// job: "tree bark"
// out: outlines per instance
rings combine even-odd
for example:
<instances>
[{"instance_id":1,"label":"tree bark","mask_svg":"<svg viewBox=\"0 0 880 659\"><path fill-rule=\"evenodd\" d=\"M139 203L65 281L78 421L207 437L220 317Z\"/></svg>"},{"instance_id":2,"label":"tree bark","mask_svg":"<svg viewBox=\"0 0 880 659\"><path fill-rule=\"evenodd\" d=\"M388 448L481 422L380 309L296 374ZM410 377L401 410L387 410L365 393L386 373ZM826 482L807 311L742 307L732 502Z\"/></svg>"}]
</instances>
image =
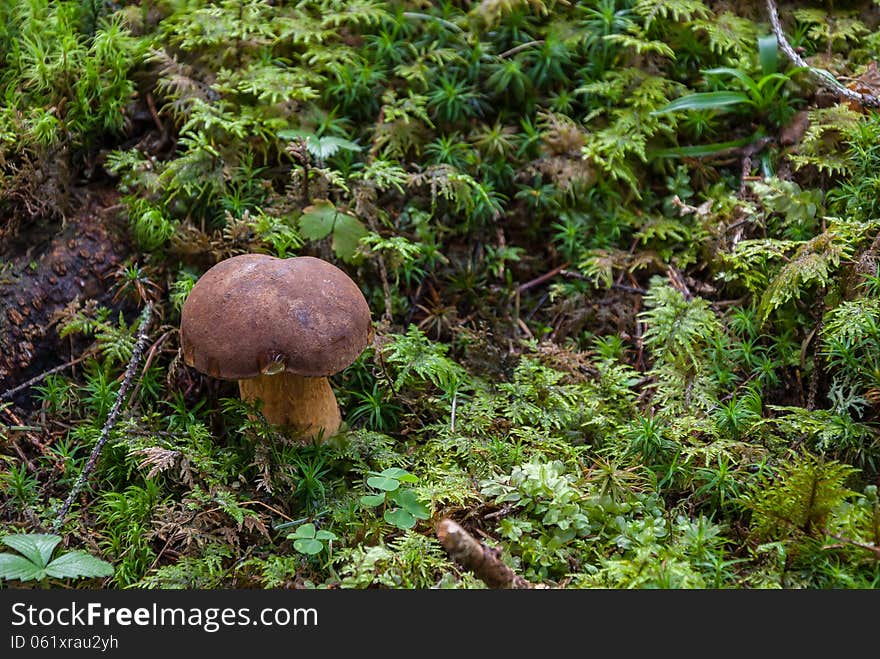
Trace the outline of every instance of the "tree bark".
<instances>
[{"instance_id":1,"label":"tree bark","mask_svg":"<svg viewBox=\"0 0 880 659\"><path fill-rule=\"evenodd\" d=\"M93 340L74 336L65 341L59 339L56 322L63 310L77 298L82 304L91 301L117 309L113 300L113 273L130 253L122 225L116 218L118 192L99 190L88 195L79 211L67 218L64 227L44 218L34 219L28 226L26 235L4 237L3 224L8 220L0 214L0 391L11 388L35 375L76 357ZM30 394L15 397L20 405L27 405Z\"/></svg>"},{"instance_id":2,"label":"tree bark","mask_svg":"<svg viewBox=\"0 0 880 659\"><path fill-rule=\"evenodd\" d=\"M438 524L437 536L441 544L449 554L451 558L484 582L491 589L532 589L534 585L512 571L501 559L499 550L487 546L479 542L457 523L446 518Z\"/></svg>"}]
</instances>

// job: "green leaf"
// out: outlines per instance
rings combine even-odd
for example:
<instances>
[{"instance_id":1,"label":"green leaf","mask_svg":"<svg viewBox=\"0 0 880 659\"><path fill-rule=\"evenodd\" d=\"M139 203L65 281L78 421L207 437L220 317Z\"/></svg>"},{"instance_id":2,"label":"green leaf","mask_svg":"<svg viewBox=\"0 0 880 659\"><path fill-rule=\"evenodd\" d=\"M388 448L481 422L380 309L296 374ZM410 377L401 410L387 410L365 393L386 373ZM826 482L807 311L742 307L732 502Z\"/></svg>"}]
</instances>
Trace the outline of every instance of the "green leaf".
<instances>
[{"instance_id":1,"label":"green leaf","mask_svg":"<svg viewBox=\"0 0 880 659\"><path fill-rule=\"evenodd\" d=\"M349 151L360 151L361 147L354 142L338 137L329 136L318 138L311 137L306 140L306 147L311 154L319 160L323 160L335 154L341 149Z\"/></svg>"},{"instance_id":2,"label":"green leaf","mask_svg":"<svg viewBox=\"0 0 880 659\"><path fill-rule=\"evenodd\" d=\"M418 481L417 477L411 474L405 469L394 467L386 469L376 475L397 479L399 482L409 482L414 483Z\"/></svg>"},{"instance_id":3,"label":"green leaf","mask_svg":"<svg viewBox=\"0 0 880 659\"><path fill-rule=\"evenodd\" d=\"M705 75L728 75L740 80L745 86L750 86L755 84L754 80L744 71L740 69L732 67L716 67L702 70Z\"/></svg>"},{"instance_id":4,"label":"green leaf","mask_svg":"<svg viewBox=\"0 0 880 659\"><path fill-rule=\"evenodd\" d=\"M314 134L300 129L283 129L277 133L278 137L281 139L292 141L298 139L305 139Z\"/></svg>"},{"instance_id":5,"label":"green leaf","mask_svg":"<svg viewBox=\"0 0 880 659\"><path fill-rule=\"evenodd\" d=\"M237 524L242 524L245 516L248 511L247 509L239 505L234 500L218 497L215 500L220 506L222 510L235 520Z\"/></svg>"},{"instance_id":6,"label":"green leaf","mask_svg":"<svg viewBox=\"0 0 880 659\"><path fill-rule=\"evenodd\" d=\"M299 219L299 230L303 237L310 240L319 240L325 238L332 233L332 247L337 256L346 262L350 262L356 253L360 239L369 233L367 229L362 222L353 216L340 212L330 201L322 200L305 208Z\"/></svg>"},{"instance_id":7,"label":"green leaf","mask_svg":"<svg viewBox=\"0 0 880 659\"><path fill-rule=\"evenodd\" d=\"M699 110L718 109L733 105L748 103L750 99L744 92L730 91L718 91L716 92L703 92L691 94L675 99L662 108L651 113L653 115L657 115L671 112L687 110Z\"/></svg>"},{"instance_id":8,"label":"green leaf","mask_svg":"<svg viewBox=\"0 0 880 659\"><path fill-rule=\"evenodd\" d=\"M356 253L359 242L361 238L368 234L368 231L362 222L350 215L340 213L337 217L334 225L332 246L335 253L345 262L350 262Z\"/></svg>"},{"instance_id":9,"label":"green leaf","mask_svg":"<svg viewBox=\"0 0 880 659\"><path fill-rule=\"evenodd\" d=\"M386 510L383 516L385 521L399 528L404 530L412 528L415 525L416 521L415 517L407 511L401 508L392 510Z\"/></svg>"},{"instance_id":10,"label":"green leaf","mask_svg":"<svg viewBox=\"0 0 880 659\"><path fill-rule=\"evenodd\" d=\"M414 517L420 519L427 519L431 516L429 510L424 504L419 501L415 492L411 489L401 489L389 495L389 499L400 506Z\"/></svg>"},{"instance_id":11,"label":"green leaf","mask_svg":"<svg viewBox=\"0 0 880 659\"><path fill-rule=\"evenodd\" d=\"M319 240L324 238L330 234L334 227L334 223L338 212L335 206L330 201L322 200L303 209L303 214L298 218L299 230L303 237L309 240Z\"/></svg>"},{"instance_id":12,"label":"green leaf","mask_svg":"<svg viewBox=\"0 0 880 659\"><path fill-rule=\"evenodd\" d=\"M46 574L56 578L99 577L108 577L114 574L114 567L108 562L93 556L82 550L77 550L63 554L51 562L46 569Z\"/></svg>"},{"instance_id":13,"label":"green leaf","mask_svg":"<svg viewBox=\"0 0 880 659\"><path fill-rule=\"evenodd\" d=\"M731 141L701 145L696 145L682 146L652 151L648 151L648 157L652 160L658 158L697 158L710 156L733 148L737 148L751 143L758 139L755 135L750 137Z\"/></svg>"},{"instance_id":14,"label":"green leaf","mask_svg":"<svg viewBox=\"0 0 880 659\"><path fill-rule=\"evenodd\" d=\"M42 567L35 564L23 556L9 553L2 553L0 556L0 578L9 580L14 579L23 581L40 580L46 576L46 573Z\"/></svg>"},{"instance_id":15,"label":"green leaf","mask_svg":"<svg viewBox=\"0 0 880 659\"><path fill-rule=\"evenodd\" d=\"M3 543L19 552L25 556L36 565L42 568L48 564L55 548L62 539L60 536L53 534L13 534L2 537Z\"/></svg>"},{"instance_id":16,"label":"green leaf","mask_svg":"<svg viewBox=\"0 0 880 659\"><path fill-rule=\"evenodd\" d=\"M321 530L316 533L315 538L316 540L325 541L334 540L338 537L333 533L329 531Z\"/></svg>"},{"instance_id":17,"label":"green leaf","mask_svg":"<svg viewBox=\"0 0 880 659\"><path fill-rule=\"evenodd\" d=\"M367 484L371 487L388 492L390 492L398 489L400 485L400 481L395 478L389 478L382 476L373 476L367 479Z\"/></svg>"},{"instance_id":18,"label":"green leaf","mask_svg":"<svg viewBox=\"0 0 880 659\"><path fill-rule=\"evenodd\" d=\"M314 539L316 535L315 525L311 523L307 523L300 526L293 532L287 535L287 538L292 539Z\"/></svg>"},{"instance_id":19,"label":"green leaf","mask_svg":"<svg viewBox=\"0 0 880 659\"><path fill-rule=\"evenodd\" d=\"M358 151L363 150L361 146L349 140L343 138L332 136L317 137L315 134L299 129L286 129L278 132L278 138L289 140L296 140L300 139L304 141L306 148L313 157L319 160L323 160L337 153L340 149L351 151Z\"/></svg>"},{"instance_id":20,"label":"green leaf","mask_svg":"<svg viewBox=\"0 0 880 659\"><path fill-rule=\"evenodd\" d=\"M365 495L360 498L360 502L364 505L370 507L375 507L381 505L385 502L385 494L380 494L378 495Z\"/></svg>"},{"instance_id":21,"label":"green leaf","mask_svg":"<svg viewBox=\"0 0 880 659\"><path fill-rule=\"evenodd\" d=\"M778 56L779 50L776 36L771 34L763 36L758 38L758 44L759 60L763 76L777 71L778 67Z\"/></svg>"},{"instance_id":22,"label":"green leaf","mask_svg":"<svg viewBox=\"0 0 880 659\"><path fill-rule=\"evenodd\" d=\"M294 542L294 548L300 552L309 555L314 555L320 553L324 548L323 543L315 539L300 538Z\"/></svg>"}]
</instances>

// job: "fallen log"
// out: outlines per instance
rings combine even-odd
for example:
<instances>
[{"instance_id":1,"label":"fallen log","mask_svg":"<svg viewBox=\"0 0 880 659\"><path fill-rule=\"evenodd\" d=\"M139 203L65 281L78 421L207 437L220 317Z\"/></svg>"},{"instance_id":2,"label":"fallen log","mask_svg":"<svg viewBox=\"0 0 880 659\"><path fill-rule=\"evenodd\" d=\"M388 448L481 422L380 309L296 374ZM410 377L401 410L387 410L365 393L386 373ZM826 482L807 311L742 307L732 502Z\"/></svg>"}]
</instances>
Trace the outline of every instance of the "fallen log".
<instances>
[{"instance_id":1,"label":"fallen log","mask_svg":"<svg viewBox=\"0 0 880 659\"><path fill-rule=\"evenodd\" d=\"M518 575L501 560L500 551L478 541L457 523L449 519L442 519L438 525L437 536L441 544L453 560L480 579L491 589L529 589L535 587L530 582Z\"/></svg>"}]
</instances>

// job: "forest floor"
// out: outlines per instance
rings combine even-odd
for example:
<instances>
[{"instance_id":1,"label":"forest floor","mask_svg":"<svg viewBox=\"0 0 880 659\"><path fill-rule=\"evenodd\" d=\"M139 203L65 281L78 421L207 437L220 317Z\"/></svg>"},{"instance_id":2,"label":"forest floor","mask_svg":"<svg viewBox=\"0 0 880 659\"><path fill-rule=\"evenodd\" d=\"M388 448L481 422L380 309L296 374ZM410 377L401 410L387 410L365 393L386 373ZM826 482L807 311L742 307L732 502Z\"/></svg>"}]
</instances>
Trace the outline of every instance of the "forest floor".
<instances>
[{"instance_id":1,"label":"forest floor","mask_svg":"<svg viewBox=\"0 0 880 659\"><path fill-rule=\"evenodd\" d=\"M77 588L876 588L880 583L880 105L880 5L866 1L814 7L802 3L629 0L445 2L203 0L131 2L0 2L0 397L0 539L10 550L0 556L2 586ZM215 379L188 365L181 350L180 311L195 283L212 265L244 253L325 259L349 274L364 295L372 315L372 340L351 366L330 378L344 420L339 434L315 443L269 422L232 381ZM66 573L14 572L23 545L47 535L84 561Z\"/></svg>"}]
</instances>

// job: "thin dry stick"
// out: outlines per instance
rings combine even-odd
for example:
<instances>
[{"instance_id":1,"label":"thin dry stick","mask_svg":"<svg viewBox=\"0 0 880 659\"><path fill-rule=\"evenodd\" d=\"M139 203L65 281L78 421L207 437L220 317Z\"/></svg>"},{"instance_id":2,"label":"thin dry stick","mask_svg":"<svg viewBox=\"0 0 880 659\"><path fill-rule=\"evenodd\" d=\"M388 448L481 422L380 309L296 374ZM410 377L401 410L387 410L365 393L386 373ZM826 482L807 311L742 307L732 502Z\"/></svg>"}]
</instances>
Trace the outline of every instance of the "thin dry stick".
<instances>
[{"instance_id":1,"label":"thin dry stick","mask_svg":"<svg viewBox=\"0 0 880 659\"><path fill-rule=\"evenodd\" d=\"M832 534L832 537L838 540L844 545L851 545L868 551L872 553L875 560L880 560L880 546L858 542L836 534Z\"/></svg>"},{"instance_id":2,"label":"thin dry stick","mask_svg":"<svg viewBox=\"0 0 880 659\"><path fill-rule=\"evenodd\" d=\"M160 345L173 333L174 329L170 329L160 336L151 346L147 354L141 373L141 379L151 366ZM131 400L136 400L139 393L142 380L139 380L137 385L132 393Z\"/></svg>"},{"instance_id":3,"label":"thin dry stick","mask_svg":"<svg viewBox=\"0 0 880 659\"><path fill-rule=\"evenodd\" d=\"M0 400L10 397L23 390L41 381L50 375L60 372L82 361L88 357L91 353L87 353L79 356L75 359L48 370L36 376L21 384L7 390L0 395Z\"/></svg>"},{"instance_id":4,"label":"thin dry stick","mask_svg":"<svg viewBox=\"0 0 880 659\"><path fill-rule=\"evenodd\" d=\"M504 52L499 55L499 59L504 59L510 57L531 47L545 44L544 40L534 40L519 45L508 50Z\"/></svg>"},{"instance_id":5,"label":"thin dry stick","mask_svg":"<svg viewBox=\"0 0 880 659\"><path fill-rule=\"evenodd\" d=\"M520 294L529 289L544 283L561 273L566 268L570 265L567 261L561 265L554 268L550 271L533 279L518 286L517 291Z\"/></svg>"},{"instance_id":6,"label":"thin dry stick","mask_svg":"<svg viewBox=\"0 0 880 659\"><path fill-rule=\"evenodd\" d=\"M253 504L257 504L262 506L277 514L287 521L290 522L294 522L294 520L281 511L261 501L257 500L250 500L237 505L243 506Z\"/></svg>"},{"instance_id":7,"label":"thin dry stick","mask_svg":"<svg viewBox=\"0 0 880 659\"><path fill-rule=\"evenodd\" d=\"M114 425L133 380L148 340L147 328L152 319L152 304L147 304L142 313L137 335L137 339L121 385L101 432L98 440L92 451L88 461L71 490L67 498L62 506L54 523L54 531L58 531L62 525L73 502L85 485L90 474L96 464L101 451L109 438L110 432Z\"/></svg>"},{"instance_id":8,"label":"thin dry stick","mask_svg":"<svg viewBox=\"0 0 880 659\"><path fill-rule=\"evenodd\" d=\"M767 8L772 29L777 40L779 47L795 66L805 68L818 82L841 96L865 106L880 107L880 98L873 95L860 93L848 88L841 83L830 73L811 67L793 48L785 36L774 0L766 0Z\"/></svg>"}]
</instances>

